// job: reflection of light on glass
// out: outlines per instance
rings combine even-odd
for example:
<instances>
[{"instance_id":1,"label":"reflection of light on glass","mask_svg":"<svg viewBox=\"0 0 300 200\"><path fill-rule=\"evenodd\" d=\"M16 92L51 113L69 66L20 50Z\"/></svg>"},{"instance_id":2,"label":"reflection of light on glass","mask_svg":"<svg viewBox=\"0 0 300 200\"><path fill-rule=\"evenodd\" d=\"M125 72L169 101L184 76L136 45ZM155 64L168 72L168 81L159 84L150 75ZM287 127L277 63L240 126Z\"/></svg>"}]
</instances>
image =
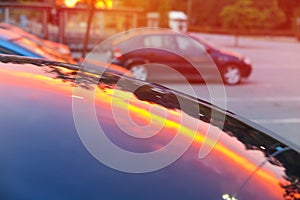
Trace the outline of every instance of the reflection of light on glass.
<instances>
[{"instance_id":1,"label":"reflection of light on glass","mask_svg":"<svg viewBox=\"0 0 300 200\"><path fill-rule=\"evenodd\" d=\"M67 7L73 7L81 0L65 0L64 2Z\"/></svg>"}]
</instances>

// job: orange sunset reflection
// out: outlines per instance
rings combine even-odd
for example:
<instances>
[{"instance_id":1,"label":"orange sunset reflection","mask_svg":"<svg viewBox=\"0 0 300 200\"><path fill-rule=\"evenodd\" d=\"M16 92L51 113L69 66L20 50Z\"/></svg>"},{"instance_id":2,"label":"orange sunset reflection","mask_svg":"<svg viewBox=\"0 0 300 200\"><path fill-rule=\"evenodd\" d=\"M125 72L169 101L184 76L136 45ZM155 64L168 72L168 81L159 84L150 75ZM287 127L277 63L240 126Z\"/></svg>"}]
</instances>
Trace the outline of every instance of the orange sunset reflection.
<instances>
[{"instance_id":1,"label":"orange sunset reflection","mask_svg":"<svg viewBox=\"0 0 300 200\"><path fill-rule=\"evenodd\" d=\"M96 107L107 110L109 114L113 108L119 110L124 110L129 112L131 119L136 119L144 124L152 126L153 130L160 126L159 133L160 139L173 138L176 133L193 140L192 148L199 150L199 147L204 144L213 146L214 142L211 138L206 138L206 132L210 126L210 124L188 116L183 112L179 110L171 110L155 104L137 99L132 93L116 89L108 88L103 89L97 88L95 92L95 101ZM265 159L265 155L259 151L249 151L244 148L241 142L225 133L222 133L220 140L213 147L212 154L208 156L208 159L212 159L214 164L221 164L227 167L227 170L236 170L241 177L246 177L256 170L257 166ZM70 82L59 79L48 77L43 74L34 74L27 72L14 71L0 68L2 82L11 85L20 85L23 87L29 87L35 90L44 90L54 92L64 96L69 96L71 99L73 87ZM260 183L262 187L276 196L282 196L284 191L279 184L283 182L284 168L283 168L266 163L262 168L258 170L253 178L256 183ZM181 117L188 117L190 122L198 124L198 129L196 130L191 127L186 126L181 123ZM164 110L166 116L161 116L159 112L152 112L151 106L159 107ZM143 134L140 129L130 129L137 134ZM126 124L126 118L123 116L117 116L125 119L123 124ZM200 162L196 156L193 160ZM65 69L65 72L72 71ZM249 153L254 156L249 157ZM216 127L216 131L220 131Z\"/></svg>"},{"instance_id":2,"label":"orange sunset reflection","mask_svg":"<svg viewBox=\"0 0 300 200\"><path fill-rule=\"evenodd\" d=\"M95 0L94 3L95 8L101 9L108 8L106 9L111 9L113 6L113 0ZM75 7L77 3L81 2L83 0L64 0L64 4L68 7L71 8ZM94 2L92 1L91 1L89 2Z\"/></svg>"}]
</instances>

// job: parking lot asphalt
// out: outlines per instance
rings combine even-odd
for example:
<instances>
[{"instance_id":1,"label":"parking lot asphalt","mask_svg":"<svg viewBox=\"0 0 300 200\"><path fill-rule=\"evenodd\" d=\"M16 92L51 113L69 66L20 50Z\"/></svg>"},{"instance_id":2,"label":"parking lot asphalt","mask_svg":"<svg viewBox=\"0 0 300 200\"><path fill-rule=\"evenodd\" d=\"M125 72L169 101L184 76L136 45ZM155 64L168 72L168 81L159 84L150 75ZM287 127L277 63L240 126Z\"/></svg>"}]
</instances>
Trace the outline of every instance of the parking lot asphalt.
<instances>
[{"instance_id":1,"label":"parking lot asphalt","mask_svg":"<svg viewBox=\"0 0 300 200\"><path fill-rule=\"evenodd\" d=\"M239 46L234 46L234 37L225 35L196 34L196 35L221 48L239 53L248 57L252 60L253 68L253 72L248 80L244 80L240 85L234 86L225 86L226 98L226 103L225 108L230 110L265 127L295 143L300 145L300 52L300 44L295 38L283 37L239 37ZM212 102L207 86L204 82L203 84L193 84L192 86L195 91L196 96L206 100ZM183 84L168 83L167 86L183 92L187 92L187 87ZM220 87L220 85L215 85L211 84L209 88ZM214 99L215 103L219 99Z\"/></svg>"}]
</instances>

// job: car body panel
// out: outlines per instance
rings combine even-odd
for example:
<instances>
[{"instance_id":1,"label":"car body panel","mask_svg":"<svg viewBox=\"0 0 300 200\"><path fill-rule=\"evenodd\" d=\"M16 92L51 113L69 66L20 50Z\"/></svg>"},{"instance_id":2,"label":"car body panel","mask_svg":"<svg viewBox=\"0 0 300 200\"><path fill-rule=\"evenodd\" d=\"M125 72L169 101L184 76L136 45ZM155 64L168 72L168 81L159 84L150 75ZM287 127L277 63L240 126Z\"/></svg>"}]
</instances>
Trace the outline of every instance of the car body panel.
<instances>
[{"instance_id":1,"label":"car body panel","mask_svg":"<svg viewBox=\"0 0 300 200\"><path fill-rule=\"evenodd\" d=\"M1 163L0 198L5 199L221 199L229 195L237 194L237 199L283 199L287 197L299 197L299 192L293 185L299 186L299 147L288 144L293 149L282 153L275 157L270 156L281 148L286 148L287 143L282 138L281 142L264 133L262 128L235 115L217 108L207 103L162 87L110 73L104 73L100 79L89 73L77 73L79 66L41 60L0 56L0 93L1 97L0 112L1 129L0 138L0 157ZM152 172L135 174L118 171L103 164L96 159L85 146L74 122L72 105L75 101L83 101L94 104L97 119L111 141L121 148L132 152L143 153L162 149L177 134L183 143L186 139L192 139L192 144L180 158L165 168ZM208 155L200 159L199 152L204 144L211 146L210 137L206 138L206 131L210 128L221 135ZM90 99L74 97L73 91L75 86L84 92L94 91L94 102ZM226 114L224 126L220 126L216 118L212 123L211 114L213 109L221 116ZM199 106L199 113L180 107L177 101L184 101L190 105ZM158 130L154 137L144 139L136 138L153 130ZM82 119L89 121L93 117L82 108ZM169 154L177 153L178 148L170 149ZM133 121L143 128L132 126ZM180 122L184 115L187 123ZM149 124L150 115L155 122ZM75 80L77 74L81 77L80 81ZM130 160L122 160L133 166ZM92 80L100 80L96 84ZM148 129L142 126L149 125ZM136 88L133 92L130 88ZM175 94L178 100L174 100ZM129 111L131 119L128 118Z\"/></svg>"}]
</instances>

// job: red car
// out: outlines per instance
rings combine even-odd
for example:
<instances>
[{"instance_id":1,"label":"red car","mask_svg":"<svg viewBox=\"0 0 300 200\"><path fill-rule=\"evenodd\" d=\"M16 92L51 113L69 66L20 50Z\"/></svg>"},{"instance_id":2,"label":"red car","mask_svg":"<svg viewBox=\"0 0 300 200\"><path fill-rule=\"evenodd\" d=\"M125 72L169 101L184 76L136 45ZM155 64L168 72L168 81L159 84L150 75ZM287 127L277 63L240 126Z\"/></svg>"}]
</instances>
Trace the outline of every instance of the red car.
<instances>
[{"instance_id":1,"label":"red car","mask_svg":"<svg viewBox=\"0 0 300 200\"><path fill-rule=\"evenodd\" d=\"M251 74L252 68L250 59L241 55L234 53L218 49L210 45L198 38L188 35L168 30L160 30L147 28L132 30L112 38L110 47L113 63L124 67L132 72L133 76L139 79L153 82L158 81L179 80L178 73L187 79L196 81L203 80L207 81L214 80L218 80L222 79L226 84L233 85L238 84L243 78L247 78Z\"/></svg>"}]
</instances>

